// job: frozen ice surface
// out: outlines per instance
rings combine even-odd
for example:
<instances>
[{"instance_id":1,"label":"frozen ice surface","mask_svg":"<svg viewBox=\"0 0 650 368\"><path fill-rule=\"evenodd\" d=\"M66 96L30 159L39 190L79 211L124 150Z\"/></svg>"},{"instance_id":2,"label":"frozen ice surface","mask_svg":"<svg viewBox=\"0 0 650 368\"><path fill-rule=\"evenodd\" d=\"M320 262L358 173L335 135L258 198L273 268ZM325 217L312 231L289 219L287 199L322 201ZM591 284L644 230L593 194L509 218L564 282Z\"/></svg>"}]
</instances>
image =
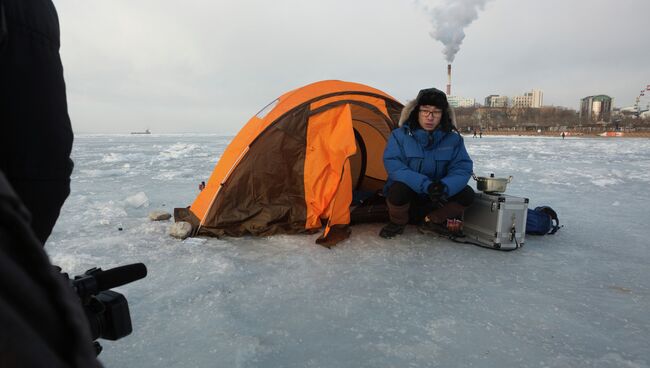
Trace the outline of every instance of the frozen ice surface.
<instances>
[{"instance_id":1,"label":"frozen ice surface","mask_svg":"<svg viewBox=\"0 0 650 368\"><path fill-rule=\"evenodd\" d=\"M135 262L145 262L149 271L147 278L117 289L129 299L134 333L116 342L102 341L104 352L99 356L107 367L646 367L650 365L650 204L650 139L638 139L503 137L465 138L478 175L514 176L507 194L530 198L530 206L549 205L556 209L564 228L552 236L527 236L524 248L511 252L502 252L425 236L409 226L403 236L390 240L378 238L379 224L355 226L351 238L330 250L314 244L317 235L176 240L166 235L170 221L152 222L146 217L151 209L169 210L190 205L232 137L209 135L95 135L74 137L72 191L46 248L55 263L74 275L97 265L104 269ZM146 199L150 207L130 205L126 198Z\"/></svg>"}]
</instances>

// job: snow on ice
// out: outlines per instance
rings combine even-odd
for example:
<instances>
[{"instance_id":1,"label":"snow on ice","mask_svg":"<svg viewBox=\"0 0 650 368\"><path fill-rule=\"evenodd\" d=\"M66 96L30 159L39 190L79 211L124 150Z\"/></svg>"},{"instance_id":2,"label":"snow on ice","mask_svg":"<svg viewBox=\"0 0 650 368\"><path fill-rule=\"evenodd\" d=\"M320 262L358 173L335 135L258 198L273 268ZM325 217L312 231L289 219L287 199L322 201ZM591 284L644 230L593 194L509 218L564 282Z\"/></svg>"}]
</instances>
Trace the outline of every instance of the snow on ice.
<instances>
[{"instance_id":1,"label":"snow on ice","mask_svg":"<svg viewBox=\"0 0 650 368\"><path fill-rule=\"evenodd\" d=\"M530 198L530 206L549 205L556 209L564 228L552 236L527 236L524 248L511 252L501 252L423 235L410 226L400 238L389 240L378 238L379 224L354 226L351 238L329 250L315 244L316 235L280 235L262 238L198 238L181 241L166 235L170 221L151 222L146 215L152 210L170 211L190 204L232 137L210 135L76 136L72 190L46 248L54 263L75 276L96 265L105 269L138 261L148 265L148 277L117 289L129 299L134 333L116 342L104 341L100 358L107 367L605 367L648 367L650 363L650 253L649 230L650 139L616 139L512 137L465 138L478 175L514 176L507 194Z\"/></svg>"}]
</instances>

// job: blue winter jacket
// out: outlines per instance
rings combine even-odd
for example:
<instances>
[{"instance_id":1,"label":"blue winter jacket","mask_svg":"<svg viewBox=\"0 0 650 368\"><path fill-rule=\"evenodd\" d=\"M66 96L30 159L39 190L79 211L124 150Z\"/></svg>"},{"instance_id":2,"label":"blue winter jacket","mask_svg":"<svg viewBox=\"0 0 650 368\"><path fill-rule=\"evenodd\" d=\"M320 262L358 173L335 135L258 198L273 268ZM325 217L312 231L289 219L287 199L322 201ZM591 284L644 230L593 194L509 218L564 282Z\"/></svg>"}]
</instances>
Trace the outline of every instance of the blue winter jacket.
<instances>
[{"instance_id":1,"label":"blue winter jacket","mask_svg":"<svg viewBox=\"0 0 650 368\"><path fill-rule=\"evenodd\" d=\"M473 170L473 163L466 150L462 136L456 132L444 132L438 129L434 130L432 134L422 129L411 130L407 122L392 132L383 155L384 165L389 177L384 188L385 194L395 181L399 181L405 183L418 194L428 194L428 188L433 180L439 180L446 186L445 193L448 198L458 193L467 185Z\"/></svg>"}]
</instances>

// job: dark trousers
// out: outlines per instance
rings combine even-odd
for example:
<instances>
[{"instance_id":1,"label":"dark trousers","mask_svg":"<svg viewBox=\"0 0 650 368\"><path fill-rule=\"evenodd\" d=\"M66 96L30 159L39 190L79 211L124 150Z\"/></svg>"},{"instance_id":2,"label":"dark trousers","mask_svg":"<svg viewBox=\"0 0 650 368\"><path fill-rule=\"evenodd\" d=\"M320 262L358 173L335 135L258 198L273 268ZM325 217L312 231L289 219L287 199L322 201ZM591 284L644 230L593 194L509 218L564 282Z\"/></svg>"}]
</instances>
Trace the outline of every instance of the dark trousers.
<instances>
[{"instance_id":1,"label":"dark trousers","mask_svg":"<svg viewBox=\"0 0 650 368\"><path fill-rule=\"evenodd\" d=\"M401 182L395 182L388 190L387 200L391 205L398 206L403 206L410 203L409 212L409 223L416 224L420 224L426 215L441 207L446 203L452 202L457 203L464 207L470 206L474 199L474 191L468 184L465 188L455 195L437 203L433 203L428 196L419 194L414 191L407 185Z\"/></svg>"}]
</instances>

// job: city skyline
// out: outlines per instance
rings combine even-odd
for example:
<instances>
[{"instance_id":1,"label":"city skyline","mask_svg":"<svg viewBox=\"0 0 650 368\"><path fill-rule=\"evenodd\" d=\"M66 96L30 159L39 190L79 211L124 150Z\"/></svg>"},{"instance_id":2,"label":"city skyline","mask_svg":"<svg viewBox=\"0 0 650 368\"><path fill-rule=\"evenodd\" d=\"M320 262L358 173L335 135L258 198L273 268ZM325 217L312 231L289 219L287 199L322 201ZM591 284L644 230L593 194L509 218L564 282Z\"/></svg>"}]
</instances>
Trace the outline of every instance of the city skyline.
<instances>
[{"instance_id":1,"label":"city skyline","mask_svg":"<svg viewBox=\"0 0 650 368\"><path fill-rule=\"evenodd\" d=\"M513 98L525 96L530 94L534 91L538 91L544 93L544 91L535 89L531 89L531 92L527 92L514 96L509 96L502 94L491 94L481 99L471 97L455 95L454 94L450 95L450 101L455 98L458 99L474 100L476 105L482 107L513 107L512 102ZM606 96L611 98L613 103L611 107L615 110L620 109L630 111L638 106L643 109L650 105L650 98L642 100L639 104L634 103L632 104L620 106L614 104L615 100L612 96L606 93L600 93L596 94L592 94L581 97L578 101L578 107L583 99L596 96ZM507 106L492 106L487 102L489 98L497 98L501 99L504 98L507 102ZM537 106L526 106L529 107L560 107L579 111L580 107L576 108L569 106L541 104ZM641 98L645 97L645 93L650 94L650 85L644 90L642 90L640 94ZM486 101L482 103L478 101Z\"/></svg>"}]
</instances>

